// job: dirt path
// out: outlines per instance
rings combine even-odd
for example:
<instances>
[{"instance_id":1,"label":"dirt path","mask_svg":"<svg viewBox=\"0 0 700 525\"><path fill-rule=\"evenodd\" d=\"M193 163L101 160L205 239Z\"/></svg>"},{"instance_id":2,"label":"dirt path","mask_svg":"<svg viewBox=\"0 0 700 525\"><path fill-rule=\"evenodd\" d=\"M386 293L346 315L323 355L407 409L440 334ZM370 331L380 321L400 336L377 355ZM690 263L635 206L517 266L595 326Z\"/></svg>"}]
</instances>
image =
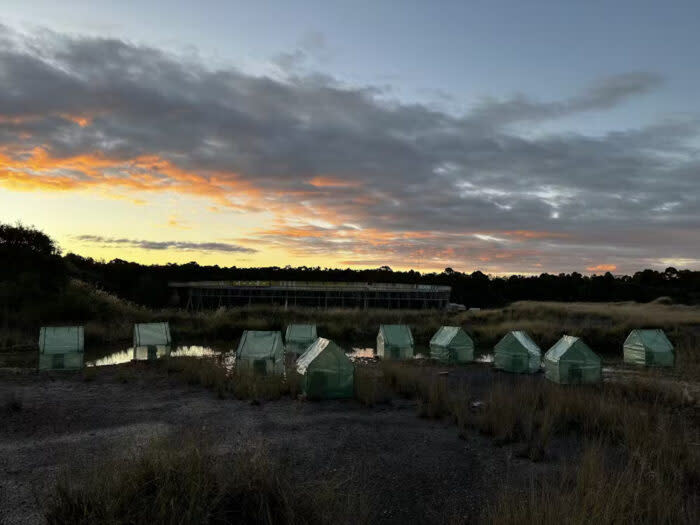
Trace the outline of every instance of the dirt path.
<instances>
[{"instance_id":1,"label":"dirt path","mask_svg":"<svg viewBox=\"0 0 700 525\"><path fill-rule=\"evenodd\" d=\"M0 371L0 508L0 523L40 523L43 503L57 476L66 471L78 475L108 456L129 455L155 437L195 435L212 442L219 453L227 455L249 440L264 440L273 451L289 459L296 474L307 479L347 473L356 488L371 496L380 523L437 522L456 516L476 518L491 495L506 483L525 487L532 476L559 468L553 463L536 464L513 457L512 447L494 448L489 439L477 435L459 440L454 424L417 418L413 403L405 402L369 409L354 401L307 402L284 400L253 406L248 402L218 399L209 391L185 386L147 370L141 370L127 383L122 383L115 367L106 367L87 383L80 374L50 375L33 372L11 373ZM21 409L13 411L4 406L11 396L21 401Z\"/></svg>"}]
</instances>

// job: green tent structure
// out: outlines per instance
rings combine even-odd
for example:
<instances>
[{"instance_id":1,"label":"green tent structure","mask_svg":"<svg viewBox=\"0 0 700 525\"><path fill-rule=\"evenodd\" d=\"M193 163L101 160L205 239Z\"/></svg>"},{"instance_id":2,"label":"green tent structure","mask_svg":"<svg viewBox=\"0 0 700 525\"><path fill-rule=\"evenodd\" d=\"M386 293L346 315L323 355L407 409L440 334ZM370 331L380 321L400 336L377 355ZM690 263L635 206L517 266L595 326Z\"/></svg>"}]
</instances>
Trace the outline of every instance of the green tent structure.
<instances>
[{"instance_id":1,"label":"green tent structure","mask_svg":"<svg viewBox=\"0 0 700 525\"><path fill-rule=\"evenodd\" d=\"M168 322L158 322L154 323L138 323L134 325L133 336L133 360L154 360L167 355L170 351L170 346L172 342L169 324Z\"/></svg>"},{"instance_id":2,"label":"green tent structure","mask_svg":"<svg viewBox=\"0 0 700 525\"><path fill-rule=\"evenodd\" d=\"M75 370L83 368L84 358L84 328L81 326L69 326L65 327L43 327L40 329L39 342L39 370Z\"/></svg>"},{"instance_id":3,"label":"green tent structure","mask_svg":"<svg viewBox=\"0 0 700 525\"><path fill-rule=\"evenodd\" d=\"M390 359L400 360L405 359L411 359L413 355L414 340L410 328L406 325L381 325L377 337L377 354L380 358L389 360Z\"/></svg>"},{"instance_id":4,"label":"green tent structure","mask_svg":"<svg viewBox=\"0 0 700 525\"><path fill-rule=\"evenodd\" d=\"M467 333L461 327L453 326L442 326L434 335L430 341L430 357L440 362L448 364L454 364L467 363L473 361L474 357L474 343Z\"/></svg>"},{"instance_id":5,"label":"green tent structure","mask_svg":"<svg viewBox=\"0 0 700 525\"><path fill-rule=\"evenodd\" d=\"M674 366L674 348L662 329L634 329L629 335L623 345L624 362L638 365L670 367Z\"/></svg>"},{"instance_id":6,"label":"green tent structure","mask_svg":"<svg viewBox=\"0 0 700 525\"><path fill-rule=\"evenodd\" d=\"M545 377L551 381L562 384L591 384L600 382L602 378L601 371L601 359L578 337L565 335L547 351L544 357Z\"/></svg>"},{"instance_id":7,"label":"green tent structure","mask_svg":"<svg viewBox=\"0 0 700 525\"><path fill-rule=\"evenodd\" d=\"M516 373L535 373L540 369L541 363L541 351L539 347L530 337L525 331L511 331L502 338L494 347L494 364L495 368L509 372Z\"/></svg>"},{"instance_id":8,"label":"green tent structure","mask_svg":"<svg viewBox=\"0 0 700 525\"><path fill-rule=\"evenodd\" d=\"M287 326L285 337L285 352L297 355L304 353L307 348L317 339L317 330L315 324L291 324Z\"/></svg>"},{"instance_id":9,"label":"green tent structure","mask_svg":"<svg viewBox=\"0 0 700 525\"><path fill-rule=\"evenodd\" d=\"M317 338L298 359L296 365L297 372L302 376L301 386L302 392L312 399L331 399L352 398L354 393L354 365L341 348L332 341L324 338Z\"/></svg>"},{"instance_id":10,"label":"green tent structure","mask_svg":"<svg viewBox=\"0 0 700 525\"><path fill-rule=\"evenodd\" d=\"M284 370L284 349L282 341L282 334L278 331L260 331L246 330L241 337L236 353L237 369L251 372L261 375L268 375L283 374Z\"/></svg>"}]
</instances>

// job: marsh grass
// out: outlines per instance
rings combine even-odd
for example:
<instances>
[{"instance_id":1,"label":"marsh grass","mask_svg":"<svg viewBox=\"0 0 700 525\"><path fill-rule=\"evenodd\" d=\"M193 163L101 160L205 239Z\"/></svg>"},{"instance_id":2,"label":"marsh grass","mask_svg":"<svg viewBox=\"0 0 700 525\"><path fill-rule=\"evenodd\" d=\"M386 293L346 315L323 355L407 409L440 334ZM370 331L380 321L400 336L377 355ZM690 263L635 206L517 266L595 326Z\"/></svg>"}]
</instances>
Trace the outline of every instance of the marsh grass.
<instances>
[{"instance_id":1,"label":"marsh grass","mask_svg":"<svg viewBox=\"0 0 700 525\"><path fill-rule=\"evenodd\" d=\"M347 482L335 479L299 483L293 479L285 461L272 455L262 443L247 445L232 458L216 457L208 447L192 443L176 446L172 443L154 442L141 453L127 459L107 461L83 480L73 480L64 475L58 481L46 505L45 518L48 524L136 523L163 524L186 523L209 524L237 523L244 524L275 524L368 523L370 509L363 498L347 489Z\"/></svg>"},{"instance_id":2,"label":"marsh grass","mask_svg":"<svg viewBox=\"0 0 700 525\"><path fill-rule=\"evenodd\" d=\"M621 465L611 460L605 452L607 448L597 442L587 446L576 468L568 467L560 477L550 480L533 482L527 492L506 490L491 504L487 506L482 519L483 523L502 524L540 523L545 525L566 523L577 524L597 523L602 524L651 523L698 523L698 493L680 489L674 469L660 463L661 458L632 455Z\"/></svg>"},{"instance_id":3,"label":"marsh grass","mask_svg":"<svg viewBox=\"0 0 700 525\"><path fill-rule=\"evenodd\" d=\"M354 395L356 400L369 407L379 404L388 403L391 399L391 391L387 386L382 371L376 367L370 366L356 365L354 376Z\"/></svg>"},{"instance_id":4,"label":"marsh grass","mask_svg":"<svg viewBox=\"0 0 700 525\"><path fill-rule=\"evenodd\" d=\"M588 523L692 522L700 510L700 427L692 415L697 409L696 400L689 399L679 384L630 381L592 386L565 386L544 382L524 382L517 385L496 383L477 401L466 388L449 390L441 367L423 366L410 362L383 363L387 384L403 394L417 398L419 415L425 417L451 417L458 427L460 436L467 438L471 429L492 437L495 444L520 443L524 446L515 454L538 462L549 458L549 445L554 436L570 436L587 440L618 452L617 462L604 463L598 446L585 454L578 468L553 486L533 487L531 493L524 495L515 489L507 489L484 519L493 523L567 522Z\"/></svg>"},{"instance_id":5,"label":"marsh grass","mask_svg":"<svg viewBox=\"0 0 700 525\"><path fill-rule=\"evenodd\" d=\"M235 369L231 377L231 390L234 396L239 399L264 400L276 400L290 393L289 385L283 374L276 374L260 375L248 370Z\"/></svg>"}]
</instances>

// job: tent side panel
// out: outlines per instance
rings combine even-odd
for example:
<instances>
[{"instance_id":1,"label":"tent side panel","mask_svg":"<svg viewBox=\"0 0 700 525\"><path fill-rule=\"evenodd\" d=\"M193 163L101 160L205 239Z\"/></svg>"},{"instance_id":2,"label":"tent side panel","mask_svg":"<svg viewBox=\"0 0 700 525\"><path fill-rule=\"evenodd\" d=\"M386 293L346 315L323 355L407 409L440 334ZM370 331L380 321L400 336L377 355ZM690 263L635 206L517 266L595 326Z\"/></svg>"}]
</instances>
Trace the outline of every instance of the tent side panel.
<instances>
[{"instance_id":1,"label":"tent side panel","mask_svg":"<svg viewBox=\"0 0 700 525\"><path fill-rule=\"evenodd\" d=\"M330 399L351 398L354 394L354 367L341 350L337 348L328 348L311 363L307 369L303 383L303 390L311 399Z\"/></svg>"},{"instance_id":2,"label":"tent side panel","mask_svg":"<svg viewBox=\"0 0 700 525\"><path fill-rule=\"evenodd\" d=\"M565 384L593 384L601 381L601 371L600 364L590 361L571 360L563 358L559 364L559 371L560 383Z\"/></svg>"},{"instance_id":3,"label":"tent side panel","mask_svg":"<svg viewBox=\"0 0 700 525\"><path fill-rule=\"evenodd\" d=\"M646 352L644 348L640 348L641 345L634 345L626 344L623 349L623 361L626 363L638 365L646 365Z\"/></svg>"},{"instance_id":4,"label":"tent side panel","mask_svg":"<svg viewBox=\"0 0 700 525\"><path fill-rule=\"evenodd\" d=\"M651 366L668 367L673 367L675 362L675 356L673 351L658 351L660 352L647 351L645 356L647 365Z\"/></svg>"},{"instance_id":5,"label":"tent side panel","mask_svg":"<svg viewBox=\"0 0 700 525\"><path fill-rule=\"evenodd\" d=\"M531 366L531 362L530 355L525 348L522 347L515 337L510 336L503 340L496 345L494 356L494 364L496 368L515 373L525 373L530 372Z\"/></svg>"},{"instance_id":6,"label":"tent side panel","mask_svg":"<svg viewBox=\"0 0 700 525\"><path fill-rule=\"evenodd\" d=\"M432 343L430 345L430 357L442 363L446 363L450 362L450 352L445 346Z\"/></svg>"},{"instance_id":7,"label":"tent side panel","mask_svg":"<svg viewBox=\"0 0 700 525\"><path fill-rule=\"evenodd\" d=\"M558 363L554 361L550 360L545 360L544 364L545 374L546 379L556 383L561 383L560 373Z\"/></svg>"},{"instance_id":8,"label":"tent side panel","mask_svg":"<svg viewBox=\"0 0 700 525\"><path fill-rule=\"evenodd\" d=\"M541 359L540 355L533 354L529 354L528 368L527 372L531 373L535 373L539 371L541 367Z\"/></svg>"},{"instance_id":9,"label":"tent side panel","mask_svg":"<svg viewBox=\"0 0 700 525\"><path fill-rule=\"evenodd\" d=\"M39 359L39 370L77 370L83 368L84 358L83 352L70 352L62 354L40 354Z\"/></svg>"},{"instance_id":10,"label":"tent side panel","mask_svg":"<svg viewBox=\"0 0 700 525\"><path fill-rule=\"evenodd\" d=\"M377 336L377 356L381 358L384 358L385 351L384 338L381 329Z\"/></svg>"},{"instance_id":11,"label":"tent side panel","mask_svg":"<svg viewBox=\"0 0 700 525\"><path fill-rule=\"evenodd\" d=\"M452 362L459 364L463 364L471 362L474 360L474 354L473 345L462 344L464 345L457 345L452 348Z\"/></svg>"}]
</instances>

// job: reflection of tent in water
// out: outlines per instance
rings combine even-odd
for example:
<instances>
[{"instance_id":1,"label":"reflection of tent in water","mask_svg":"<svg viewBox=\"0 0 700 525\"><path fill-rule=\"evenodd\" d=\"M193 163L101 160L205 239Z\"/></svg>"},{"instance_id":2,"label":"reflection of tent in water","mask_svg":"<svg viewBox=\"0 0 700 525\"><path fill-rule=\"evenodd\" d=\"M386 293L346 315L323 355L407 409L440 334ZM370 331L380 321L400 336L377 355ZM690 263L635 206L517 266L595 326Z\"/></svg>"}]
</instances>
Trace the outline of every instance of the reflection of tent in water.
<instances>
[{"instance_id":1,"label":"reflection of tent in water","mask_svg":"<svg viewBox=\"0 0 700 525\"><path fill-rule=\"evenodd\" d=\"M413 355L413 348L414 342L410 328L406 325L381 325L377 337L377 355L384 359L411 359Z\"/></svg>"},{"instance_id":2,"label":"reflection of tent in water","mask_svg":"<svg viewBox=\"0 0 700 525\"><path fill-rule=\"evenodd\" d=\"M465 363L473 361L474 353L474 345L472 340L462 328L454 326L443 326L435 333L430 342L430 356L439 361L445 363Z\"/></svg>"},{"instance_id":3,"label":"reflection of tent in water","mask_svg":"<svg viewBox=\"0 0 700 525\"><path fill-rule=\"evenodd\" d=\"M316 324L291 324L287 326L285 337L285 350L287 353L300 354L304 352L317 338Z\"/></svg>"},{"instance_id":4,"label":"reflection of tent in water","mask_svg":"<svg viewBox=\"0 0 700 525\"><path fill-rule=\"evenodd\" d=\"M304 393L310 398L321 399L352 398L354 390L354 366L341 348L333 342L324 338L318 338L297 360L297 372L303 376L301 386Z\"/></svg>"},{"instance_id":5,"label":"reflection of tent in water","mask_svg":"<svg viewBox=\"0 0 700 525\"><path fill-rule=\"evenodd\" d=\"M43 327L40 329L39 346L39 370L66 370L79 369L83 367L84 355L84 328L81 326L73 326L69 327Z\"/></svg>"},{"instance_id":6,"label":"reflection of tent in water","mask_svg":"<svg viewBox=\"0 0 700 525\"><path fill-rule=\"evenodd\" d=\"M283 360L284 352L281 333L273 331L256 331L246 330L241 337L236 353L237 366L241 369L251 371L260 374L282 374L284 370L284 365Z\"/></svg>"},{"instance_id":7,"label":"reflection of tent in water","mask_svg":"<svg viewBox=\"0 0 700 525\"><path fill-rule=\"evenodd\" d=\"M540 369L541 359L541 351L537 344L533 341L527 333L523 331L511 331L502 338L496 345L494 349L494 364L495 368L510 372L521 373L535 373Z\"/></svg>"},{"instance_id":8,"label":"reflection of tent in water","mask_svg":"<svg viewBox=\"0 0 700 525\"><path fill-rule=\"evenodd\" d=\"M138 360L153 360L164 356L168 354L170 349L169 346L172 342L170 332L169 323L165 322L157 323L138 323L134 325L133 342L133 359Z\"/></svg>"},{"instance_id":9,"label":"reflection of tent in water","mask_svg":"<svg viewBox=\"0 0 700 525\"><path fill-rule=\"evenodd\" d=\"M545 372L546 378L554 382L565 384L596 383L601 381L601 360L580 338L571 336L565 335L547 351L544 358Z\"/></svg>"},{"instance_id":10,"label":"reflection of tent in water","mask_svg":"<svg viewBox=\"0 0 700 525\"><path fill-rule=\"evenodd\" d=\"M674 362L674 347L661 329L636 329L631 332L627 338L623 346L624 362L642 365L665 366L673 366Z\"/></svg>"}]
</instances>

